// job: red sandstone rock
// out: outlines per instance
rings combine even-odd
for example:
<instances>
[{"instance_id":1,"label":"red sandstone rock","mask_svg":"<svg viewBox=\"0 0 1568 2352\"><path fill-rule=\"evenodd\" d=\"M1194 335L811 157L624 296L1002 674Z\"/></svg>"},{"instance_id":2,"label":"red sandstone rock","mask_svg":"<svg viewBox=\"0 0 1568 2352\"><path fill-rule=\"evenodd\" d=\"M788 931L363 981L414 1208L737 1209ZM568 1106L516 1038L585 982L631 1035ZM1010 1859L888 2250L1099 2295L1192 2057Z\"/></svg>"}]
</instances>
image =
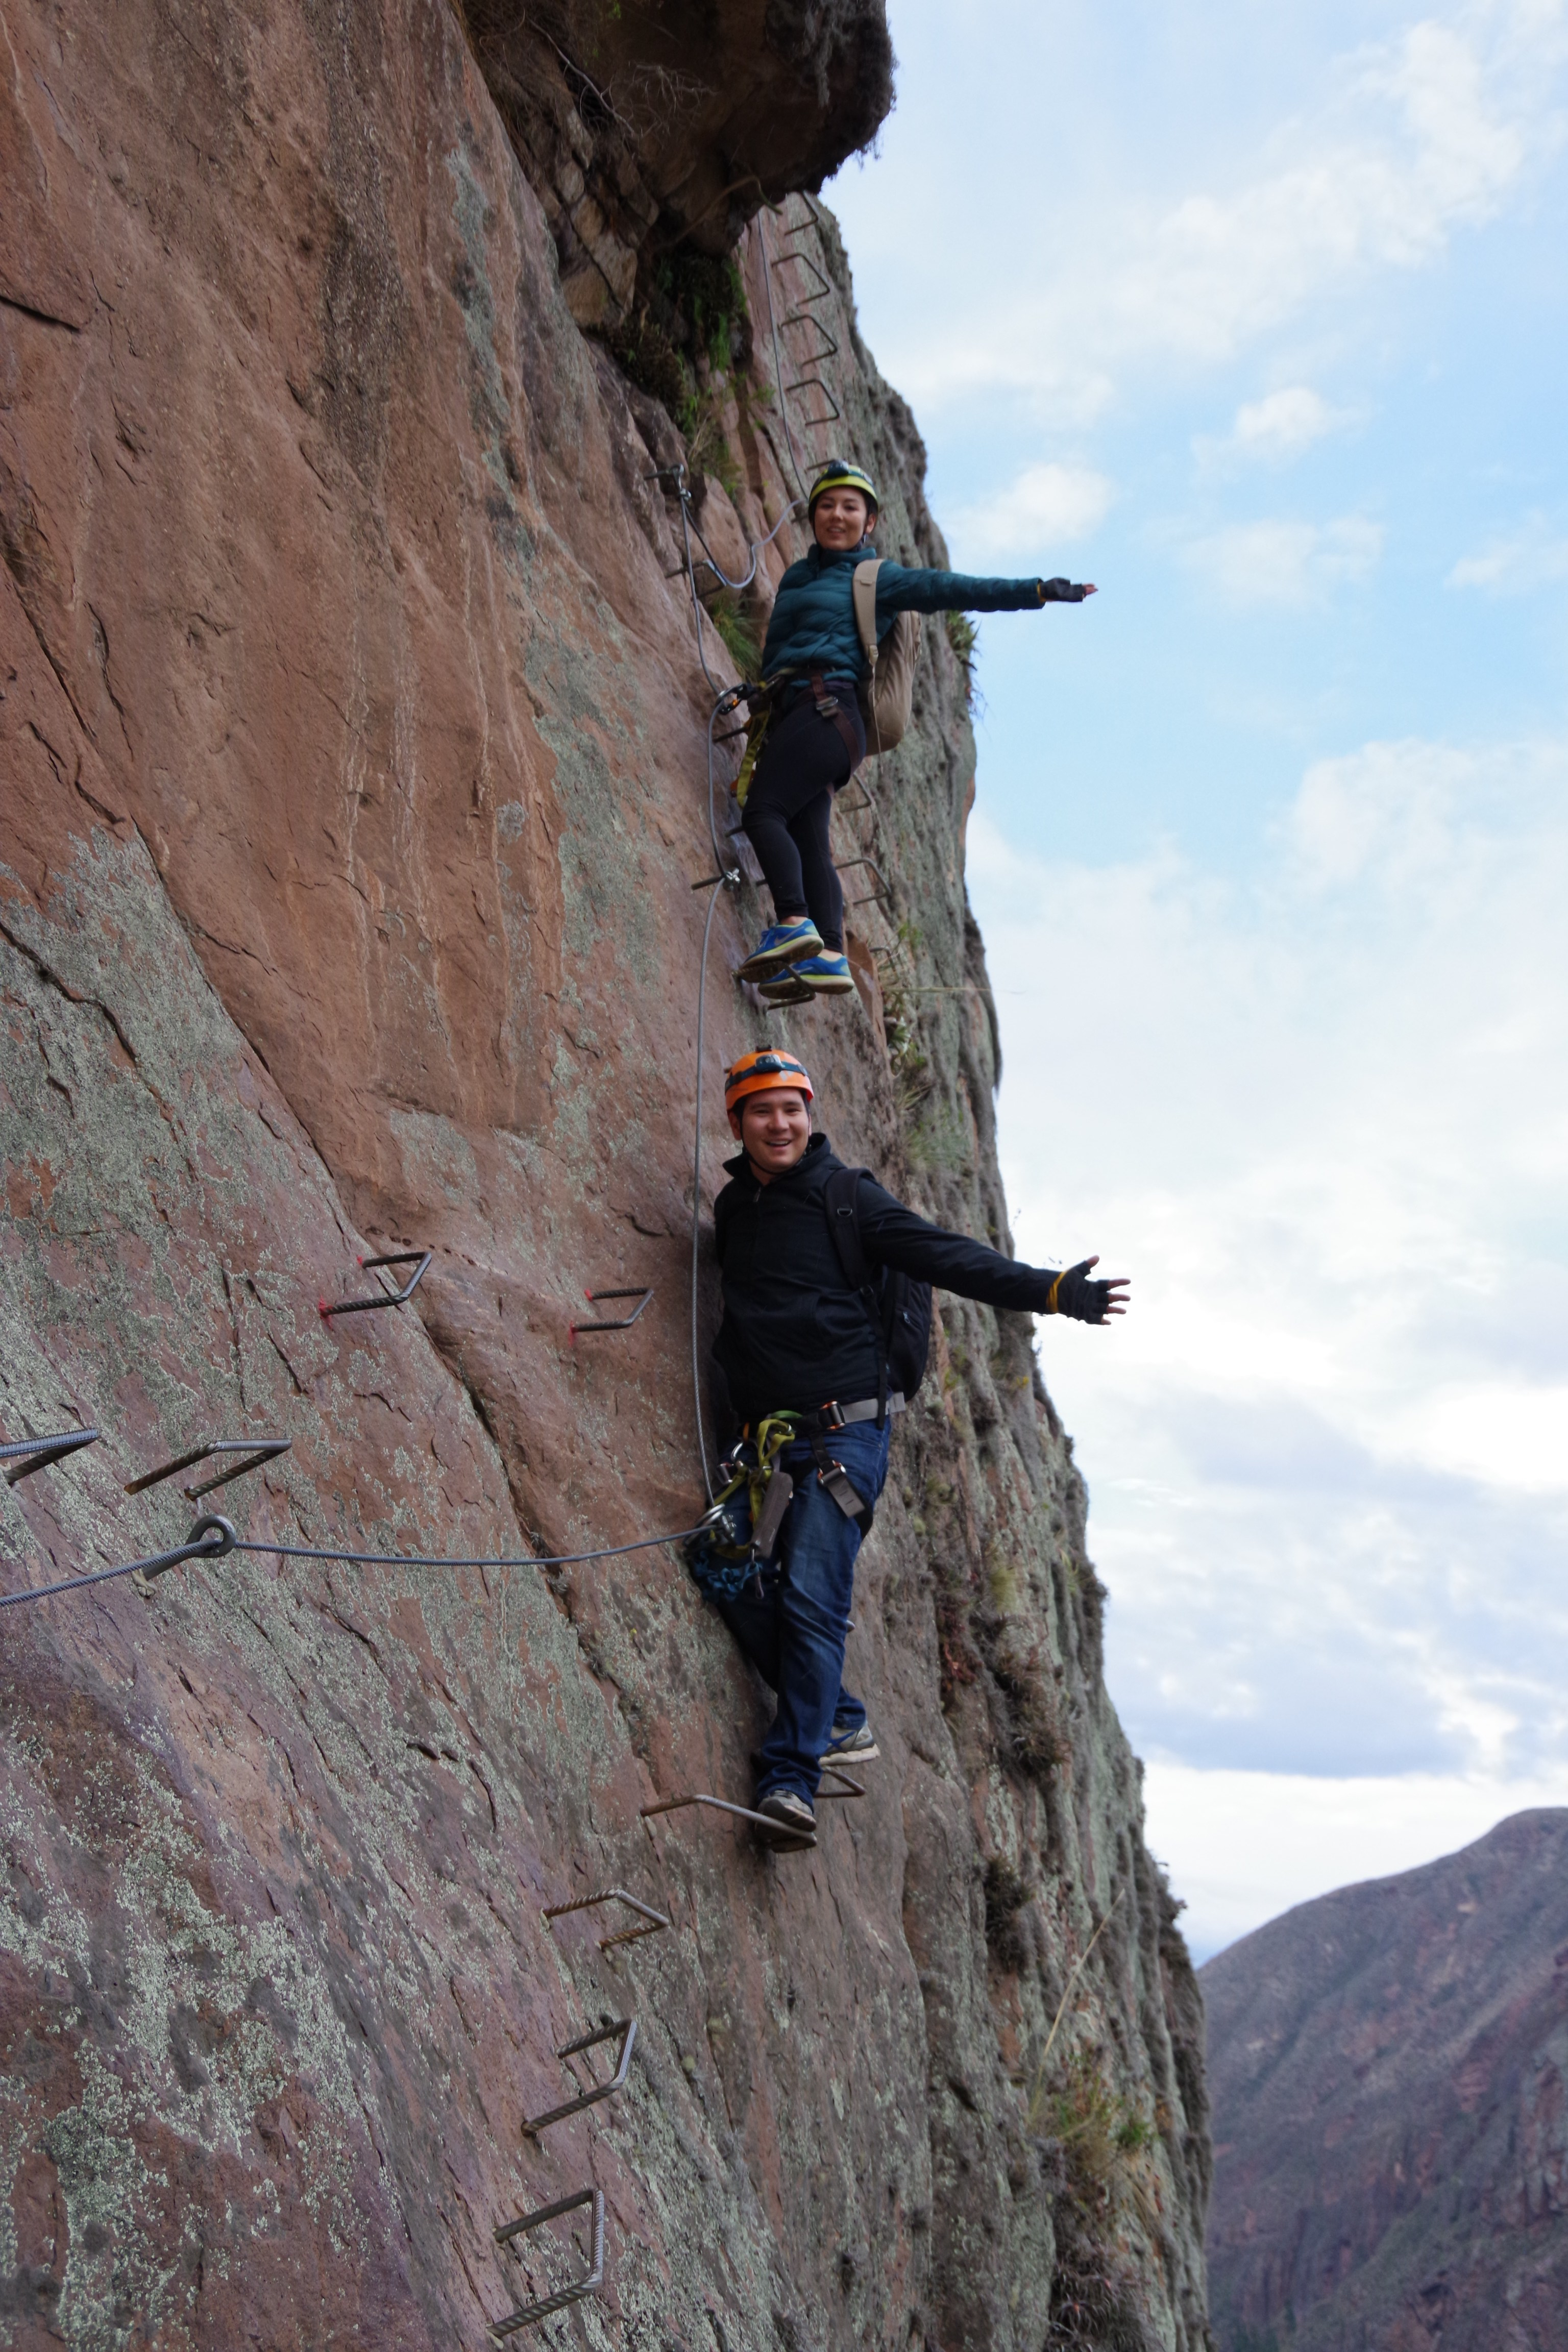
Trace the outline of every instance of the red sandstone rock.
<instances>
[{"instance_id":1,"label":"red sandstone rock","mask_svg":"<svg viewBox=\"0 0 1568 2352\"><path fill-rule=\"evenodd\" d=\"M708 705L668 500L645 478L669 427L578 332L548 230L456 19L437 3L61 10L34 0L4 18L5 263L0 289L0 907L7 1055L0 1412L5 1434L91 1421L101 1445L0 1496L8 1586L127 1559L180 1538L191 1516L170 1486L129 1499L123 1483L185 1444L276 1427L293 1451L226 1496L242 1533L404 1553L570 1552L689 1524L700 1504L687 1326L698 969L712 864L704 771ZM6 1612L5 2040L15 2340L174 2345L476 2344L512 2294L493 2227L594 2177L610 2204L609 2317L634 2344L1037 2346L1049 2321L1055 2235L1087 2210L1023 2083L1072 1963L1113 1895L1073 2044L1161 2134L1102 2211L1123 2326L1183 2348L1202 2343L1203 2106L1188 1969L1141 1841L1135 1770L1104 1694L1080 1489L1016 1319L954 1306L864 1563L852 1657L883 1742L869 1797L826 1818L816 1853L784 1864L695 1813L642 1827L640 1805L695 1787L743 1795L763 1703L669 1552L553 1570L353 1567L251 1555ZM830 1132L948 1222L1004 1233L983 966L956 857L974 760L957 667L933 630L911 739L844 834L899 895L855 911L858 998L811 1024L772 1023L728 979L757 904L721 898L710 948L702 1190L718 1181L721 1063L763 1034L809 1051ZM908 412L855 358L846 319L839 392L882 478L895 551L938 557ZM635 2009L641 2038L625 2098L530 2143L521 2122L563 2095L556 2045ZM779 417L741 380L731 413L745 530L770 529L789 494ZM587 1916L545 1928L543 1905L620 1883L670 1912L675 1931L601 1960ZM435 1250L409 1307L324 1322L375 1248ZM585 1286L655 1285L634 1329L572 1342ZM1001 1854L1023 1890L1010 1943L988 1948L982 1870ZM919 910L921 971L901 969L898 907Z\"/></svg>"}]
</instances>

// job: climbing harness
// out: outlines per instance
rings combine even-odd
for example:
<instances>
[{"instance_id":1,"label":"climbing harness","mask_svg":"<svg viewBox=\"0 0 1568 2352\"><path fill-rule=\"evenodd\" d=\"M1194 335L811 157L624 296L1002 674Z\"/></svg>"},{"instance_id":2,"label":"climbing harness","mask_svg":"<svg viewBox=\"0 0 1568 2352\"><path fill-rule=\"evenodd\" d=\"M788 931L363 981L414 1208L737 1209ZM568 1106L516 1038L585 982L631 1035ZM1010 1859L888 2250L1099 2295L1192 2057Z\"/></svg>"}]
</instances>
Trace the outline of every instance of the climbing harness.
<instances>
[{"instance_id":1,"label":"climbing harness","mask_svg":"<svg viewBox=\"0 0 1568 2352\"><path fill-rule=\"evenodd\" d=\"M772 714L772 708L767 688L759 688L752 698L745 730L746 745L736 778L731 789L737 805L743 813L757 764L764 746Z\"/></svg>"},{"instance_id":2,"label":"climbing harness","mask_svg":"<svg viewBox=\"0 0 1568 2352\"><path fill-rule=\"evenodd\" d=\"M883 1426L889 1411L903 1409L900 1396L896 1406L886 1393L884 1378L883 1391L876 1402L841 1407L835 1402L816 1411L798 1416L800 1435L810 1444L817 1470L819 1484L847 1517L859 1526L863 1538L870 1532L876 1507L858 1493L843 1465L827 1452L826 1438L838 1429L859 1421L874 1420L879 1428Z\"/></svg>"},{"instance_id":3,"label":"climbing harness","mask_svg":"<svg viewBox=\"0 0 1568 2352\"><path fill-rule=\"evenodd\" d=\"M708 1599L734 1599L755 1580L761 1589L760 1567L772 1559L782 1522L794 1494L794 1478L779 1465L779 1456L796 1438L801 1415L786 1412L766 1416L719 1467L731 1473L700 1527L685 1546L685 1558L693 1580Z\"/></svg>"},{"instance_id":4,"label":"climbing harness","mask_svg":"<svg viewBox=\"0 0 1568 2352\"><path fill-rule=\"evenodd\" d=\"M854 729L837 697L829 692L825 677L819 669L809 672L809 683L818 718L834 726L845 746L849 760L849 775L853 776L863 755Z\"/></svg>"}]
</instances>

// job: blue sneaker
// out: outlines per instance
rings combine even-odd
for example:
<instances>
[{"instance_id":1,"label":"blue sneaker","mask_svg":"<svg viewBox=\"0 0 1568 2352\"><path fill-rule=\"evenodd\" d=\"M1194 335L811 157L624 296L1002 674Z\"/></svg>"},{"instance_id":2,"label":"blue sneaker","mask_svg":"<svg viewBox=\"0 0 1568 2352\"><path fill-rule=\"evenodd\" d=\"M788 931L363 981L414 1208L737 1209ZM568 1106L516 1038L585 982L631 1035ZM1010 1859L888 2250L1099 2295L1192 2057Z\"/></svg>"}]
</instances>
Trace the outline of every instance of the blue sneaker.
<instances>
[{"instance_id":1,"label":"blue sneaker","mask_svg":"<svg viewBox=\"0 0 1568 2352\"><path fill-rule=\"evenodd\" d=\"M807 917L791 922L769 927L755 950L737 968L735 978L758 982L821 950L824 943L815 923Z\"/></svg>"},{"instance_id":2,"label":"blue sneaker","mask_svg":"<svg viewBox=\"0 0 1568 2352\"><path fill-rule=\"evenodd\" d=\"M790 966L789 977L808 988L813 994L838 994L853 992L854 983L847 956L825 950L820 953Z\"/></svg>"}]
</instances>

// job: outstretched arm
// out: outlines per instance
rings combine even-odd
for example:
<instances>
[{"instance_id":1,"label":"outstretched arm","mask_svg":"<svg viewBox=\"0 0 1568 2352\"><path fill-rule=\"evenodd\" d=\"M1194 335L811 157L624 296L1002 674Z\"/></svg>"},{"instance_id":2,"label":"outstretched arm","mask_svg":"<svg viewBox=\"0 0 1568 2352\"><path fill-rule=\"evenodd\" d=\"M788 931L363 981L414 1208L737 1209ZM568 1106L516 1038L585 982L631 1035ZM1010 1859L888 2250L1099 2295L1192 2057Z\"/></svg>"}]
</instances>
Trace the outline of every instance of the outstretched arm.
<instances>
[{"instance_id":1,"label":"outstretched arm","mask_svg":"<svg viewBox=\"0 0 1568 2352\"><path fill-rule=\"evenodd\" d=\"M872 1181L862 1179L859 1194L859 1223L867 1257L947 1290L1004 1309L1062 1314L1096 1324L1126 1311L1127 1280L1094 1281L1088 1277L1097 1257L1060 1274L1014 1260L980 1243L930 1223Z\"/></svg>"},{"instance_id":2,"label":"outstretched arm","mask_svg":"<svg viewBox=\"0 0 1568 2352\"><path fill-rule=\"evenodd\" d=\"M1092 583L1074 583L1062 577L1018 579L978 577L933 569L908 568L884 561L877 579L877 609L879 621L889 620L899 610L929 613L951 610L981 612L1032 609L1054 602L1080 603L1097 592Z\"/></svg>"}]
</instances>

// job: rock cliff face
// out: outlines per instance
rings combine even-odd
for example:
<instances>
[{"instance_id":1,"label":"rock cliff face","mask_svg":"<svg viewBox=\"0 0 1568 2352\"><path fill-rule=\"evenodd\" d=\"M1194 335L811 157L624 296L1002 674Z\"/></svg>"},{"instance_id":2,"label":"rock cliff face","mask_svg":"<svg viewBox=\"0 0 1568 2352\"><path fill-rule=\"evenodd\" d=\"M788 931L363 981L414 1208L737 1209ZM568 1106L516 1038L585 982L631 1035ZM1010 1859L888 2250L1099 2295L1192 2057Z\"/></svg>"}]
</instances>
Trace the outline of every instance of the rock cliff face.
<instances>
[{"instance_id":1,"label":"rock cliff face","mask_svg":"<svg viewBox=\"0 0 1568 2352\"><path fill-rule=\"evenodd\" d=\"M1568 2334L1568 1811L1521 1813L1461 1852L1425 1868L1345 1889L1289 1912L1209 1962L1203 1970L1216 2146L1209 2256L1216 2330L1226 2352L1563 2352Z\"/></svg>"},{"instance_id":2,"label":"rock cliff face","mask_svg":"<svg viewBox=\"0 0 1568 2352\"><path fill-rule=\"evenodd\" d=\"M132 1559L179 1540L193 1517L175 1482L124 1488L179 1450L277 1431L293 1450L215 1496L243 1537L356 1550L484 1557L576 1553L689 1525L700 1504L688 1308L700 971L711 870L704 744L710 697L681 563L680 514L654 465L689 455L702 478L697 520L721 562L779 521L793 486L778 389L771 390L770 276L800 459L827 453L806 420L834 405L888 486L889 551L940 560L920 448L855 329L840 247L800 198L741 246L727 341L674 340L700 314L666 283L689 447L644 382L584 337L562 288L561 191L535 193L480 70L489 53L439 0L132 0L110 11L9 0L0 8L0 982L7 1208L0 1250L0 1428L5 1437L91 1423L102 1442L0 1494L6 1589ZM1084 1499L1023 1320L946 1306L864 1557L851 1671L874 1711L884 1756L863 1800L827 1808L816 1852L763 1858L721 1816L641 1809L693 1790L741 1798L765 1716L721 1627L667 1549L550 1569L357 1564L242 1553L0 1612L0 2306L7 2342L72 2347L477 2346L533 2287L560 2284L570 2221L499 2252L496 2226L594 2181L608 2204L608 2273L556 2337L681 2350L1204 2343L1201 2219L1208 2178L1199 2000L1104 1687ZM973 790L964 670L948 635L923 641L917 729L841 817L858 993L813 1022L770 1020L727 977L760 910L750 888L721 894L711 926L700 1195L705 1204L729 1144L716 1109L721 1064L750 1041L778 1035L805 1052L824 1125L929 1213L1006 1245L994 1150L994 1019L963 880L963 819ZM522 2120L568 2095L554 2052L605 2020L637 2016L631 2079L620 2097L528 2139ZM833 129L838 37L880 12L767 9L760 55L799 16L823 74L798 181L844 134ZM671 1930L602 1956L590 1912L545 1926L542 1909L615 1885L659 1906ZM324 1320L317 1302L363 1292L375 1250L431 1249L424 1284L405 1308ZM700 625L715 677L795 547L788 526L763 561L762 593ZM626 1331L572 1338L584 1287L653 1286ZM662 20L689 46L710 16L670 5ZM681 175L670 152L650 182L662 206Z\"/></svg>"}]
</instances>

